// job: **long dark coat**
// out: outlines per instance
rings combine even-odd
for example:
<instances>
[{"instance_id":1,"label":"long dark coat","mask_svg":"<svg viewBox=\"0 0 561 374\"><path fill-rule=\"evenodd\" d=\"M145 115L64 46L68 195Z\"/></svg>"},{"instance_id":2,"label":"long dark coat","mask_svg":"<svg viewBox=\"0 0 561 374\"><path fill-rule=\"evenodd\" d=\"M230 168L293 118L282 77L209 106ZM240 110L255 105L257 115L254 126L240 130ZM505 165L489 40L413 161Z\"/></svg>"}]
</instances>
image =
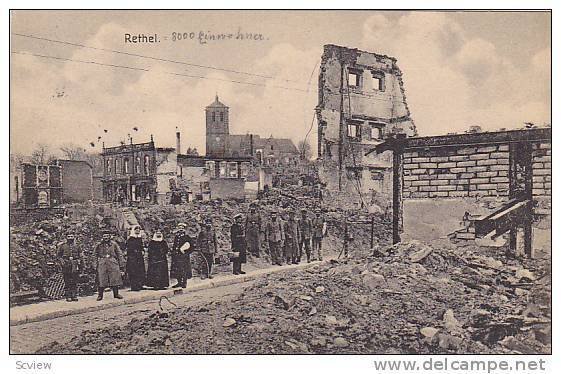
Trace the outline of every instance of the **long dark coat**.
<instances>
[{"instance_id":1,"label":"long dark coat","mask_svg":"<svg viewBox=\"0 0 561 374\"><path fill-rule=\"evenodd\" d=\"M148 267L146 284L151 287L158 288L167 288L169 284L168 264L167 255L169 248L166 240L158 241L151 240L148 246Z\"/></svg>"},{"instance_id":2,"label":"long dark coat","mask_svg":"<svg viewBox=\"0 0 561 374\"><path fill-rule=\"evenodd\" d=\"M239 252L239 258L232 258L230 262L238 261L245 264L247 259L246 252L245 229L238 223L234 223L231 227L231 236L232 252Z\"/></svg>"},{"instance_id":3,"label":"long dark coat","mask_svg":"<svg viewBox=\"0 0 561 374\"><path fill-rule=\"evenodd\" d=\"M108 242L102 242L97 245L94 252L94 263L97 269L98 283L98 287L108 287L121 286L122 284L121 270L124 266L124 261L123 256L119 247L113 240Z\"/></svg>"},{"instance_id":4,"label":"long dark coat","mask_svg":"<svg viewBox=\"0 0 561 374\"><path fill-rule=\"evenodd\" d=\"M170 277L178 279L183 274L189 273L191 265L190 260L190 254L194 251L195 247L195 240L185 233L181 234L178 234L175 236L171 253L172 262L171 266ZM184 254L180 250L181 246L186 242L190 242L190 248Z\"/></svg>"},{"instance_id":5,"label":"long dark coat","mask_svg":"<svg viewBox=\"0 0 561 374\"><path fill-rule=\"evenodd\" d=\"M144 284L146 276L146 271L144 259L144 247L142 238L138 237L130 237L127 239L126 246L127 256L126 269L132 288L140 288Z\"/></svg>"}]
</instances>

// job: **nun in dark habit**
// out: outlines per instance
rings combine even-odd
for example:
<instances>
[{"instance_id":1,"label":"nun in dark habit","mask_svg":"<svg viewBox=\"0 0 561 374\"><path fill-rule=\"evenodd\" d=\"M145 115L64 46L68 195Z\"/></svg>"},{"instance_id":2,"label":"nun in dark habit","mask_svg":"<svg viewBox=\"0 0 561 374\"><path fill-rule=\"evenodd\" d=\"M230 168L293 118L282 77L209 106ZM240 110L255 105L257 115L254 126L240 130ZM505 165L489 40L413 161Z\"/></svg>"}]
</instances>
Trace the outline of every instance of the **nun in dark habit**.
<instances>
[{"instance_id":1,"label":"nun in dark habit","mask_svg":"<svg viewBox=\"0 0 561 374\"><path fill-rule=\"evenodd\" d=\"M126 268L131 287L131 291L138 291L142 290L145 281L146 273L144 258L144 246L141 234L141 230L140 226L134 226L126 243L126 249L127 257Z\"/></svg>"},{"instance_id":2,"label":"nun in dark habit","mask_svg":"<svg viewBox=\"0 0 561 374\"><path fill-rule=\"evenodd\" d=\"M157 290L166 289L169 285L168 262L167 256L169 249L167 242L163 238L162 232L158 230L155 233L148 246L148 261L147 282L147 286L151 287Z\"/></svg>"}]
</instances>

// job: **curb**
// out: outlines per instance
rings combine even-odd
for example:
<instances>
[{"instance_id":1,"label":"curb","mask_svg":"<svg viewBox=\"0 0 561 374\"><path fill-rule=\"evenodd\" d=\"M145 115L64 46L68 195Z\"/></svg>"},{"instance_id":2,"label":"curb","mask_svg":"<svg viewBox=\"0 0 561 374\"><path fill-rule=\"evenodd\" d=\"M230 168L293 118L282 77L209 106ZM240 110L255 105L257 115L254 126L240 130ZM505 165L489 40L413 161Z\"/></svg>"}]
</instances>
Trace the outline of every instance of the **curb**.
<instances>
[{"instance_id":1,"label":"curb","mask_svg":"<svg viewBox=\"0 0 561 374\"><path fill-rule=\"evenodd\" d=\"M316 261L309 263L302 263L295 266L287 266L264 268L267 270L260 273L260 269L253 272L235 277L230 277L223 279L214 279L204 283L199 284L183 289L178 292L172 289L159 293L140 296L135 298L118 300L106 303L74 309L55 311L33 316L26 315L11 319L10 317L9 326L16 326L34 322L38 322L73 315L108 309L115 307L126 305L130 305L147 301L158 300L163 296L170 298L176 296L199 291L242 283L252 281L266 275L294 270L305 269L320 264L329 262L332 258L326 258L322 261Z\"/></svg>"}]
</instances>

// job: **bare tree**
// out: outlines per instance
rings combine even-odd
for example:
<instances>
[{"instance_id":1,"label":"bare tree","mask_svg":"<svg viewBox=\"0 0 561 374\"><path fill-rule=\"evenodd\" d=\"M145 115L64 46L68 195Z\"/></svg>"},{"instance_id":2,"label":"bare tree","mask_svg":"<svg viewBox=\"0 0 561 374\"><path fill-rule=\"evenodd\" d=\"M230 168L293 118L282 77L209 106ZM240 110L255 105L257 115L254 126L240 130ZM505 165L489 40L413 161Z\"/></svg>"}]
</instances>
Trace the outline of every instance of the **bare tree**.
<instances>
[{"instance_id":1,"label":"bare tree","mask_svg":"<svg viewBox=\"0 0 561 374\"><path fill-rule=\"evenodd\" d=\"M308 141L307 140L303 140L299 142L297 148L299 152L301 160L309 160L311 156L311 147Z\"/></svg>"},{"instance_id":2,"label":"bare tree","mask_svg":"<svg viewBox=\"0 0 561 374\"><path fill-rule=\"evenodd\" d=\"M53 160L55 158L53 154L51 152L47 144L39 143L36 147L34 151L32 152L31 157L31 162L35 164L46 164Z\"/></svg>"},{"instance_id":3,"label":"bare tree","mask_svg":"<svg viewBox=\"0 0 561 374\"><path fill-rule=\"evenodd\" d=\"M81 147L71 143L69 143L60 147L60 150L63 154L66 159L71 160L86 160L87 156L85 151L86 150Z\"/></svg>"}]
</instances>

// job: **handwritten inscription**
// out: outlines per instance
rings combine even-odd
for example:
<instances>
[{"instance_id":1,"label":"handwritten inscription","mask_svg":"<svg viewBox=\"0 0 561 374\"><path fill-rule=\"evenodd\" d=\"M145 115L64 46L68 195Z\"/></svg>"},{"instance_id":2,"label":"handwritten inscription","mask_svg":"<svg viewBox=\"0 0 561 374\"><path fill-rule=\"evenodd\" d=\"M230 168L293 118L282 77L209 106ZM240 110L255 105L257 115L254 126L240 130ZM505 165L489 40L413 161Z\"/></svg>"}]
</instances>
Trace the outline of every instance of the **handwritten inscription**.
<instances>
[{"instance_id":1,"label":"handwritten inscription","mask_svg":"<svg viewBox=\"0 0 561 374\"><path fill-rule=\"evenodd\" d=\"M142 33L136 34L124 33L124 43L144 43L148 44L161 42L162 40L174 42L187 41L197 42L202 45L209 44L214 42L229 41L235 41L258 42L268 40L270 39L263 34L256 32L247 32L239 28L234 32L222 32L200 31L173 32L168 35L164 35L160 38L159 34L146 34Z\"/></svg>"}]
</instances>

